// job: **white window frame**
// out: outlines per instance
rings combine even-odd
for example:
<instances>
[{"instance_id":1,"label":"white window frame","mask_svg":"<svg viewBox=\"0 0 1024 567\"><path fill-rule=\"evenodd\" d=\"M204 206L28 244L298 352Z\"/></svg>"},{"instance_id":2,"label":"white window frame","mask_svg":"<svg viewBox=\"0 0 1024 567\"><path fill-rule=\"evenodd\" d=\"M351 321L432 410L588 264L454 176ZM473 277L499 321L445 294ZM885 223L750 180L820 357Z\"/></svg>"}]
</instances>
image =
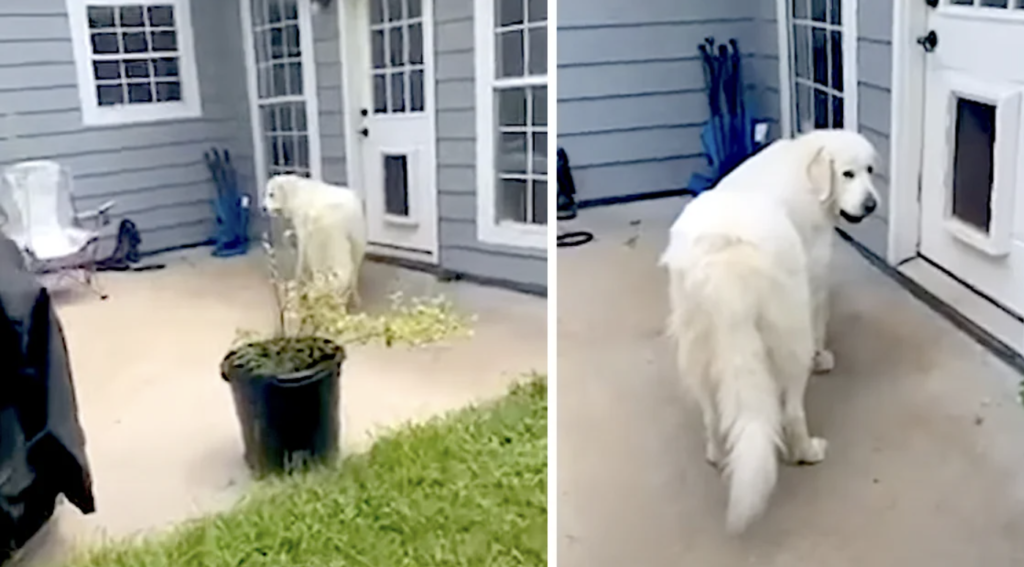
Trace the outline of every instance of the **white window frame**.
<instances>
[{"instance_id":1,"label":"white window frame","mask_svg":"<svg viewBox=\"0 0 1024 567\"><path fill-rule=\"evenodd\" d=\"M202 115L202 108L194 42L191 11L191 0L66 0L78 85L78 91L83 122L87 126L106 126L197 118ZM108 106L100 106L97 99L96 84L93 73L93 59L87 12L88 6L123 6L127 5L170 5L174 7L182 101L127 104Z\"/></svg>"},{"instance_id":2,"label":"white window frame","mask_svg":"<svg viewBox=\"0 0 1024 567\"><path fill-rule=\"evenodd\" d=\"M843 129L855 131L859 130L858 115L858 92L859 88L857 68L858 32L857 28L858 0L840 0L841 22L838 26L830 23L814 22L822 27L839 31L842 35L843 57ZM782 136L788 138L797 133L795 108L796 96L794 86L797 81L794 68L795 51L793 47L793 16L791 8L793 0L776 0L776 21L779 46L780 121Z\"/></svg>"},{"instance_id":3,"label":"white window frame","mask_svg":"<svg viewBox=\"0 0 1024 567\"><path fill-rule=\"evenodd\" d=\"M542 77L537 75L507 79L496 79L495 0L475 0L474 24L476 123L477 238L485 243L525 248L546 249L551 216L550 197L547 223L543 225L507 221L497 222L497 197L494 93L496 88L509 87L548 87L548 144L550 149L551 115L551 90L548 79L550 70ZM548 18L545 24L548 32L549 63L552 42L550 6ZM549 164L548 169L548 194L552 194Z\"/></svg>"}]
</instances>

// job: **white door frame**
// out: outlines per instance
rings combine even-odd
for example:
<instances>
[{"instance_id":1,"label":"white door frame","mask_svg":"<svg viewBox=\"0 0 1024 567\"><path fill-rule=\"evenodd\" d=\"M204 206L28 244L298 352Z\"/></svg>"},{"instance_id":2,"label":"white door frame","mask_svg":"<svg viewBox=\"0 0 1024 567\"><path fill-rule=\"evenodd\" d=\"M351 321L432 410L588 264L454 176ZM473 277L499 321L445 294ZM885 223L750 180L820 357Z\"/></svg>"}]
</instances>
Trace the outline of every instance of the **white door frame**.
<instances>
[{"instance_id":1,"label":"white door frame","mask_svg":"<svg viewBox=\"0 0 1024 567\"><path fill-rule=\"evenodd\" d=\"M844 129L859 130L858 103L858 34L857 21L859 0L841 0L841 27L843 51L843 75ZM793 126L792 55L791 43L792 37L792 23L790 10L791 0L775 0L778 46L780 110L780 133L782 138L790 138L794 135ZM905 0L895 0L896 4Z\"/></svg>"},{"instance_id":2,"label":"white door frame","mask_svg":"<svg viewBox=\"0 0 1024 567\"><path fill-rule=\"evenodd\" d=\"M303 95L307 116L307 133L309 145L310 174L313 179L322 179L322 163L320 125L315 57L315 43L313 38L311 0L297 0L303 79ZM263 146L256 63L251 6L252 0L239 0L241 11L242 38L244 46L249 108L258 199L262 197L267 180L266 161L266 151Z\"/></svg>"},{"instance_id":3,"label":"white door frame","mask_svg":"<svg viewBox=\"0 0 1024 567\"><path fill-rule=\"evenodd\" d=\"M346 167L347 185L358 193L365 203L367 198L366 175L364 171L364 145L358 135L361 108L372 108L372 102L362 98L370 92L369 77L369 39L366 26L356 27L358 22L367 23L369 18L368 8L369 0L335 0L338 21L340 58L342 70L341 85L343 101L342 120L346 150ZM429 256L429 263L438 264L440 257L440 207L438 185L437 122L436 55L434 37L434 0L422 0L425 86L424 93L424 111L430 126L433 163L430 169L433 173L427 184L435 201L434 216L423 221L430 223L430 228L434 233L431 249L425 251ZM368 241L368 251L382 255L418 261L424 261L424 255L412 253ZM354 16L357 21L350 21L350 16ZM374 218L367 221L378 222Z\"/></svg>"}]
</instances>

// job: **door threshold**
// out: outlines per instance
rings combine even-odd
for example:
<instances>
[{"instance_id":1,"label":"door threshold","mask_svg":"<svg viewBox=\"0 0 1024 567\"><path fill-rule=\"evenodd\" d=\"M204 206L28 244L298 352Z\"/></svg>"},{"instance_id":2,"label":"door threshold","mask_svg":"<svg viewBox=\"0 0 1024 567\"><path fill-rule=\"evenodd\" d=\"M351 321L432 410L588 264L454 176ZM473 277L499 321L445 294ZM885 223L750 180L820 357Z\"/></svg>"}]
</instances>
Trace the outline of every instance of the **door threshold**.
<instances>
[{"instance_id":1,"label":"door threshold","mask_svg":"<svg viewBox=\"0 0 1024 567\"><path fill-rule=\"evenodd\" d=\"M998 307L981 295L923 258L917 257L898 266L897 270L931 294L949 309L955 312L1013 353L1019 358L1024 354L1024 323Z\"/></svg>"},{"instance_id":2,"label":"door threshold","mask_svg":"<svg viewBox=\"0 0 1024 567\"><path fill-rule=\"evenodd\" d=\"M429 252L417 250L396 246L372 242L367 242L367 255L370 255L379 260L385 259L395 262L408 262L425 266L437 266L439 263L437 259L437 255Z\"/></svg>"}]
</instances>

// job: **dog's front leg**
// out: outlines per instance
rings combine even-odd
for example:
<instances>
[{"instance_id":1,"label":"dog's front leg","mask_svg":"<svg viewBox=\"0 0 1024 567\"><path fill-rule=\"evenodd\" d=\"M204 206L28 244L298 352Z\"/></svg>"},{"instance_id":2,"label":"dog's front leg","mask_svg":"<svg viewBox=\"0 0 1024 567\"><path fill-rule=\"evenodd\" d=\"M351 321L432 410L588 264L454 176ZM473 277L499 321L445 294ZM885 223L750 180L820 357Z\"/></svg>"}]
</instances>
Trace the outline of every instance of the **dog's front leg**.
<instances>
[{"instance_id":1,"label":"dog's front leg","mask_svg":"<svg viewBox=\"0 0 1024 567\"><path fill-rule=\"evenodd\" d=\"M813 289L812 306L813 328L815 347L815 352L813 362L813 372L818 373L827 373L833 369L835 362L833 353L827 348L826 339L829 314L828 289L824 282L817 282Z\"/></svg>"}]
</instances>

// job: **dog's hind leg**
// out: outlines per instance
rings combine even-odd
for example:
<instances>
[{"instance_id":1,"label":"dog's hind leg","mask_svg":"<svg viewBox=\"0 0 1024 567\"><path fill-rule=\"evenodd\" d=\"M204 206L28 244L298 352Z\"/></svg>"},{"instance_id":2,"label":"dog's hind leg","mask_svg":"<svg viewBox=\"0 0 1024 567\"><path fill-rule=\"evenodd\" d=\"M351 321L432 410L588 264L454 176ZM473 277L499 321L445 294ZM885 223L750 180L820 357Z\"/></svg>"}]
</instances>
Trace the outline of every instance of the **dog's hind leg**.
<instances>
[{"instance_id":1,"label":"dog's hind leg","mask_svg":"<svg viewBox=\"0 0 1024 567\"><path fill-rule=\"evenodd\" d=\"M721 469L725 454L719 429L719 418L714 399L714 393L700 387L694 389L695 396L701 409L705 436L705 456L707 463L717 469Z\"/></svg>"}]
</instances>

